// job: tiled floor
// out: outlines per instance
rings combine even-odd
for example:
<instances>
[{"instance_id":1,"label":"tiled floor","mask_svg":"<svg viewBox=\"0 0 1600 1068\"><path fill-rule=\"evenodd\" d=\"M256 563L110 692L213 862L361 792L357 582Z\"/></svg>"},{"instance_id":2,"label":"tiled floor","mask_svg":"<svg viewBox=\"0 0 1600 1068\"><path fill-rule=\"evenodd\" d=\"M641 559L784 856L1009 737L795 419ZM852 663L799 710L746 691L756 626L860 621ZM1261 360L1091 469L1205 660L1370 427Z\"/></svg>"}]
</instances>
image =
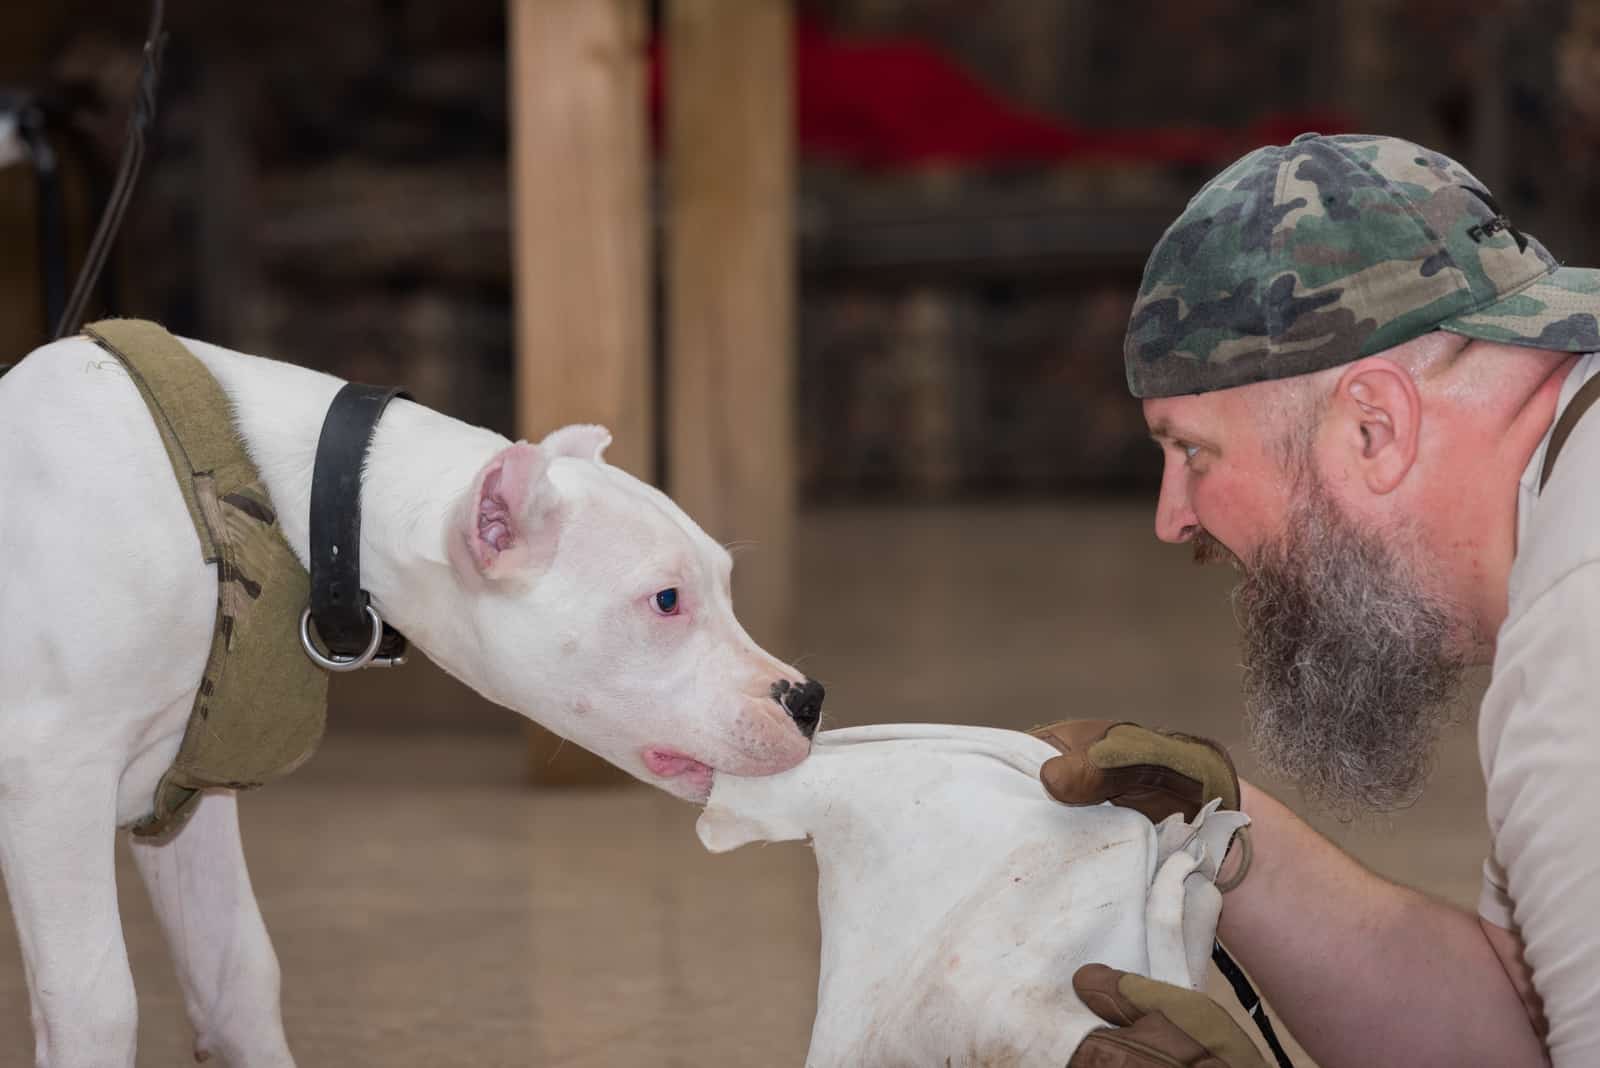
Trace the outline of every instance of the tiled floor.
<instances>
[{"instance_id":1,"label":"tiled floor","mask_svg":"<svg viewBox=\"0 0 1600 1068\"><path fill-rule=\"evenodd\" d=\"M253 878L285 973L285 1017L301 1066L740 1066L801 1064L809 1029L817 964L814 866L800 844L754 847L713 858L693 838L694 809L644 788L533 792L522 786L524 748L517 732L453 736L335 731L316 760L289 780L247 797L241 805ZM1041 509L820 512L804 519L796 647L782 651L828 682L831 724L918 720L1018 726L1073 715L1129 717L1204 732L1238 746L1236 659L1223 569L1199 570L1149 535L1146 507L1115 504ZM1338 840L1375 867L1466 905L1474 901L1484 841L1482 799L1470 727L1448 737L1425 802L1381 825L1333 829ZM125 864L124 920L141 1001L140 1068L191 1063L180 997L142 890ZM0 1066L31 1064L27 1004L13 931L0 924Z\"/></svg>"}]
</instances>

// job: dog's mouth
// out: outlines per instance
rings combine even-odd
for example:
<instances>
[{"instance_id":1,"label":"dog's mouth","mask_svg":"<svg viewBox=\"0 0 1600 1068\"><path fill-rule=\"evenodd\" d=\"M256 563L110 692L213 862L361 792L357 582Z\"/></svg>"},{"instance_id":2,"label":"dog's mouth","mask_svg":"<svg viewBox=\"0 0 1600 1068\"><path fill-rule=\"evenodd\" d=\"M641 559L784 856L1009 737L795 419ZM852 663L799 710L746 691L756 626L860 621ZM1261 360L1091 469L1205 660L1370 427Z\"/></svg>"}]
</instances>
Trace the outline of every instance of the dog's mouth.
<instances>
[{"instance_id":1,"label":"dog's mouth","mask_svg":"<svg viewBox=\"0 0 1600 1068\"><path fill-rule=\"evenodd\" d=\"M715 770L705 763L674 749L663 747L650 747L643 751L643 761L648 771L653 775L665 780L674 780L668 790L690 800L704 802L710 795Z\"/></svg>"}]
</instances>

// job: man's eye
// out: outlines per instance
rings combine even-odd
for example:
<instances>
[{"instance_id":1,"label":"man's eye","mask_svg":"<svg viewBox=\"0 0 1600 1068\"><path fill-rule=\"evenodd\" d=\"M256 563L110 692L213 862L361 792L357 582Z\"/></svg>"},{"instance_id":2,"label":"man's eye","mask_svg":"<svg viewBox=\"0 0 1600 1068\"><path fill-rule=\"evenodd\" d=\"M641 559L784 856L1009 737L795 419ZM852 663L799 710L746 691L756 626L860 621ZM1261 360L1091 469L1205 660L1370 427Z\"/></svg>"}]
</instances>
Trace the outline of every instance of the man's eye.
<instances>
[{"instance_id":1,"label":"man's eye","mask_svg":"<svg viewBox=\"0 0 1600 1068\"><path fill-rule=\"evenodd\" d=\"M1193 460L1200 450L1198 446L1185 444L1182 447L1187 460Z\"/></svg>"}]
</instances>

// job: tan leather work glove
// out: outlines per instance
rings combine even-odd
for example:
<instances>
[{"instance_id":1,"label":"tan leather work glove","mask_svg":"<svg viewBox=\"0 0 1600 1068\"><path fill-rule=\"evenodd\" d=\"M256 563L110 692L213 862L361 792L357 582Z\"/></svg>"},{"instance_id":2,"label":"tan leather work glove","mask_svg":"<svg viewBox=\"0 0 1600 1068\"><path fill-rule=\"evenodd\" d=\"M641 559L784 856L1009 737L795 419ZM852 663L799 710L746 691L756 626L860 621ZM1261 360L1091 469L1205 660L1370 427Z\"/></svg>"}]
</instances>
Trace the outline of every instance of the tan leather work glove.
<instances>
[{"instance_id":1,"label":"tan leather work glove","mask_svg":"<svg viewBox=\"0 0 1600 1068\"><path fill-rule=\"evenodd\" d=\"M1039 775L1047 792L1057 800L1070 805L1088 805L1108 801L1140 812L1156 824L1174 812L1191 822L1210 799L1221 797L1223 809L1239 809L1240 785L1230 757L1220 745L1207 739L1174 732L1156 731L1131 723L1106 720L1066 720L1040 727L1028 732L1052 744L1061 754L1045 762Z\"/></svg>"},{"instance_id":2,"label":"tan leather work glove","mask_svg":"<svg viewBox=\"0 0 1600 1068\"><path fill-rule=\"evenodd\" d=\"M1074 1053L1066 1068L1267 1068L1266 1062L1253 1042L1221 1006L1201 992L1192 991L1098 964L1081 967L1072 978L1075 991L1088 1008L1114 1026L1090 1032Z\"/></svg>"}]
</instances>

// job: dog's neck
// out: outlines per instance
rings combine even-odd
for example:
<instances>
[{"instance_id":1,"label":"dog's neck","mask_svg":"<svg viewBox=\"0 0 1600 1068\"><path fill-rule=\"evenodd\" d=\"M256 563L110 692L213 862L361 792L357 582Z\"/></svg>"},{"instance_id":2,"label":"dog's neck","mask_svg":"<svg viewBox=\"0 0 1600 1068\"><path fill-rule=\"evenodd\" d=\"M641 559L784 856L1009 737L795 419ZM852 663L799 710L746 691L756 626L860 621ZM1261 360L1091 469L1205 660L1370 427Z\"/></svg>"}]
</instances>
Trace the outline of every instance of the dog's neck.
<instances>
[{"instance_id":1,"label":"dog's neck","mask_svg":"<svg viewBox=\"0 0 1600 1068\"><path fill-rule=\"evenodd\" d=\"M460 599L446 549L460 508L478 472L508 441L502 435L455 420L417 404L398 399L389 406L375 430L364 468L361 498L361 581L382 616L452 674L470 653L470 630L447 609ZM272 497L282 531L302 565L308 565L310 495L317 445L326 412L343 381L317 372L190 342L233 400L237 425Z\"/></svg>"},{"instance_id":2,"label":"dog's neck","mask_svg":"<svg viewBox=\"0 0 1600 1068\"><path fill-rule=\"evenodd\" d=\"M451 635L461 631L458 620L439 617L439 611L460 598L459 578L452 572L447 542L455 536L477 473L510 442L500 435L468 425L411 402L393 401L375 430L363 472L361 496L361 581L386 619L435 657L448 656ZM309 509L296 517L304 524Z\"/></svg>"}]
</instances>

